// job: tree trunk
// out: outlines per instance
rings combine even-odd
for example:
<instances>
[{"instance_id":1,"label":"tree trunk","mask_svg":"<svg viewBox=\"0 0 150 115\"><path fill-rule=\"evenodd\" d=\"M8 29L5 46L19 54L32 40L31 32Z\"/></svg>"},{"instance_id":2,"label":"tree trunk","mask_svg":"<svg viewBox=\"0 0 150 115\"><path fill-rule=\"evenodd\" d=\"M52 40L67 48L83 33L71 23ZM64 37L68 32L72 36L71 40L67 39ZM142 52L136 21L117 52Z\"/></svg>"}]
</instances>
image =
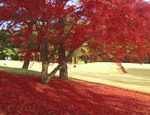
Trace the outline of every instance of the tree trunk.
<instances>
[{"instance_id":1,"label":"tree trunk","mask_svg":"<svg viewBox=\"0 0 150 115\"><path fill-rule=\"evenodd\" d=\"M65 65L60 69L59 77L64 78L68 78L68 73L67 64L63 64ZM64 51L63 47L60 47L59 50L59 65L62 65L62 63L66 58L65 49Z\"/></svg>"},{"instance_id":2,"label":"tree trunk","mask_svg":"<svg viewBox=\"0 0 150 115\"><path fill-rule=\"evenodd\" d=\"M48 55L48 45L46 41L44 41L44 43L41 47L41 51L40 55L42 62L42 66L41 77L41 81L44 82L49 82L48 77L48 68L49 64Z\"/></svg>"},{"instance_id":3,"label":"tree trunk","mask_svg":"<svg viewBox=\"0 0 150 115\"><path fill-rule=\"evenodd\" d=\"M74 66L73 66L75 69L77 62L77 58L78 57L74 56Z\"/></svg>"},{"instance_id":4,"label":"tree trunk","mask_svg":"<svg viewBox=\"0 0 150 115\"><path fill-rule=\"evenodd\" d=\"M69 63L72 63L72 60L73 56L72 56L69 61ZM71 53L70 49L69 52L70 53Z\"/></svg>"},{"instance_id":5,"label":"tree trunk","mask_svg":"<svg viewBox=\"0 0 150 115\"><path fill-rule=\"evenodd\" d=\"M71 52L66 58L63 62L62 60L62 64L61 62L49 75L48 73L48 77L47 81L49 81L53 76L54 78L54 76L58 70L62 69L63 67L63 65L64 67L66 63L67 65L67 63L70 59L72 56L74 52Z\"/></svg>"},{"instance_id":6,"label":"tree trunk","mask_svg":"<svg viewBox=\"0 0 150 115\"><path fill-rule=\"evenodd\" d=\"M77 58L78 57L74 56L74 64L77 64Z\"/></svg>"},{"instance_id":7,"label":"tree trunk","mask_svg":"<svg viewBox=\"0 0 150 115\"><path fill-rule=\"evenodd\" d=\"M30 61L31 60L25 60L23 65L22 69L28 69Z\"/></svg>"},{"instance_id":8,"label":"tree trunk","mask_svg":"<svg viewBox=\"0 0 150 115\"><path fill-rule=\"evenodd\" d=\"M88 60L87 57L87 56L84 56L84 61L86 65Z\"/></svg>"},{"instance_id":9,"label":"tree trunk","mask_svg":"<svg viewBox=\"0 0 150 115\"><path fill-rule=\"evenodd\" d=\"M66 63L67 61L62 62L61 64L58 65L50 74L48 74L48 82L52 77L54 77L54 76L58 70L61 70L62 68L64 68L65 65L67 65L67 63ZM68 75L68 72L67 72L67 75ZM69 61L69 60L68 60Z\"/></svg>"},{"instance_id":10,"label":"tree trunk","mask_svg":"<svg viewBox=\"0 0 150 115\"><path fill-rule=\"evenodd\" d=\"M48 77L47 82L50 81L51 78L54 77L54 76L58 70L60 70L63 66L62 65L58 65L49 75L48 73Z\"/></svg>"},{"instance_id":11,"label":"tree trunk","mask_svg":"<svg viewBox=\"0 0 150 115\"><path fill-rule=\"evenodd\" d=\"M48 70L49 62L44 61L43 63L42 61L42 66L41 79L42 82L49 82L48 77Z\"/></svg>"},{"instance_id":12,"label":"tree trunk","mask_svg":"<svg viewBox=\"0 0 150 115\"><path fill-rule=\"evenodd\" d=\"M66 63L60 70L59 77L64 78L68 78L68 74L67 65Z\"/></svg>"}]
</instances>

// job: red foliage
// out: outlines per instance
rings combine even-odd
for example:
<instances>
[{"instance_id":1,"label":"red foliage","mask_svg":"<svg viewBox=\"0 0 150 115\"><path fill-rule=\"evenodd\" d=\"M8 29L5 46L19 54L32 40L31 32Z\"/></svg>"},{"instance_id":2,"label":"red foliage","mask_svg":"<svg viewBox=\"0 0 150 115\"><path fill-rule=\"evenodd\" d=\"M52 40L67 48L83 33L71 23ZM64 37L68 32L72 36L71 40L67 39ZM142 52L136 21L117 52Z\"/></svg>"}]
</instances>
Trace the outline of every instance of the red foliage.
<instances>
[{"instance_id":1,"label":"red foliage","mask_svg":"<svg viewBox=\"0 0 150 115\"><path fill-rule=\"evenodd\" d=\"M127 115L136 114L141 115L150 114L150 94L143 93L126 90L110 86L99 84L80 81L76 81L70 80L65 79L53 78L50 83L46 84L40 82L40 77L31 77L11 74L3 72L0 72L0 114L7 115L73 115L73 114L77 115L81 115L85 114L90 115L98 115L102 114L113 115Z\"/></svg>"},{"instance_id":2,"label":"red foliage","mask_svg":"<svg viewBox=\"0 0 150 115\"><path fill-rule=\"evenodd\" d=\"M104 52L106 58L110 58L110 55L113 56L113 61L118 62L126 57L132 60L134 57L141 61L141 59L147 57L147 55L150 51L149 27L150 17L149 15L150 5L142 0L80 0L78 5L67 5L68 0L54 0L50 1L44 0L24 0L26 1L18 0L5 0L3 6L0 6L0 10L1 20L9 20L11 24L7 27L12 30L19 25L23 28L16 32L21 33L22 43L20 49L30 49L21 51L28 52L32 52L32 48L37 49L33 52L42 52L44 50L41 48L48 44L48 51L47 55L50 54L52 47L58 47L56 45L63 46L65 50L75 50L81 46L81 45L89 40L94 41L98 44L90 47L95 50L100 44L101 46L101 52ZM15 37L13 43L20 43L21 41L20 37Z\"/></svg>"},{"instance_id":3,"label":"red foliage","mask_svg":"<svg viewBox=\"0 0 150 115\"><path fill-rule=\"evenodd\" d=\"M124 58L126 57L132 61L133 57L137 58L139 62L140 61L145 57L146 57L147 53L150 52L149 48L150 48L148 44L150 44L149 33L150 32L148 28L150 27L148 27L150 20L149 13L150 5L147 3L141 0L97 0L96 2L92 2L95 0L89 0L89 2L83 2L86 4L85 11L87 10L90 12L87 15L88 19L91 19L91 26L92 26L95 33L97 32L98 33L96 37L94 37L94 40L99 48L99 44L100 45L102 46L101 50L104 54L104 58L110 58L111 55L113 59L113 61L118 62L121 60L125 60ZM97 46L96 45L91 46L91 47L97 49L93 46Z\"/></svg>"}]
</instances>

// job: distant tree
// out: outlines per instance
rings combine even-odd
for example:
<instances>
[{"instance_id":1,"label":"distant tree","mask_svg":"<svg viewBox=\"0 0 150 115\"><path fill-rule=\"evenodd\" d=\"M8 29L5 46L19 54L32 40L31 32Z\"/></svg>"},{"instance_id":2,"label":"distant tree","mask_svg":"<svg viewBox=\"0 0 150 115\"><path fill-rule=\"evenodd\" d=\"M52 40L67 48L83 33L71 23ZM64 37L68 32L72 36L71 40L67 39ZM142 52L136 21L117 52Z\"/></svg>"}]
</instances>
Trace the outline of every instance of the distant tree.
<instances>
[{"instance_id":1,"label":"distant tree","mask_svg":"<svg viewBox=\"0 0 150 115\"><path fill-rule=\"evenodd\" d=\"M3 60L6 58L4 57L8 57L8 56L12 58L13 59L17 59L17 56L18 48L9 41L8 39L10 36L10 34L8 30L4 30L2 31L1 29L0 34L0 59Z\"/></svg>"},{"instance_id":2,"label":"distant tree","mask_svg":"<svg viewBox=\"0 0 150 115\"><path fill-rule=\"evenodd\" d=\"M13 33L13 38L10 39L10 40L13 44L17 45L19 49L18 53L20 53L20 56L21 60L25 60L24 61L22 68L24 69L28 69L30 60L35 60L35 58L38 58L36 56L40 57L37 55L35 54L37 54L39 50L38 47L39 49L39 44L36 43L37 40L35 39L39 39L37 37L37 33L38 32L34 31L34 26L36 25L32 24L32 21L28 20L26 21L24 21L24 25L20 26L20 28L14 31L13 31L12 35Z\"/></svg>"}]
</instances>

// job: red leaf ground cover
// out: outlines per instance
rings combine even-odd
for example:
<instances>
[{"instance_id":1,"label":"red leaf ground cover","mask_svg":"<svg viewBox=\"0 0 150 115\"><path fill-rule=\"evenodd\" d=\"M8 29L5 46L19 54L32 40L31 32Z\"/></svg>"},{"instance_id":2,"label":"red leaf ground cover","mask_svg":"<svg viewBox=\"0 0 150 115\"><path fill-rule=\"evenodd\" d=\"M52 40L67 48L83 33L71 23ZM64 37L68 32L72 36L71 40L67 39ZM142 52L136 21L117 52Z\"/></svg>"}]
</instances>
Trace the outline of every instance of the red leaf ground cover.
<instances>
[{"instance_id":1,"label":"red leaf ground cover","mask_svg":"<svg viewBox=\"0 0 150 115\"><path fill-rule=\"evenodd\" d=\"M150 114L150 94L143 93L126 90L118 88L100 84L86 82L82 81L62 79L58 78L53 78L50 83L41 83L39 77L30 77L18 75L10 74L11 73L0 72L0 115L136 115L146 115Z\"/></svg>"}]
</instances>

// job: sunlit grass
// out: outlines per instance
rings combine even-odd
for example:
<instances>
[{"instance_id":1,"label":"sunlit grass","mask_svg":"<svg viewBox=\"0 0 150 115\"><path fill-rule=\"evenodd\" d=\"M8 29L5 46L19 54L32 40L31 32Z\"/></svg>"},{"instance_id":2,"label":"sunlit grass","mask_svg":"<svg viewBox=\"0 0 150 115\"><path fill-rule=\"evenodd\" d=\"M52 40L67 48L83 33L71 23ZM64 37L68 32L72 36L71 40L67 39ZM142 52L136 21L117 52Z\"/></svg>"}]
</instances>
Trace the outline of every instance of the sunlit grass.
<instances>
[{"instance_id":1,"label":"sunlit grass","mask_svg":"<svg viewBox=\"0 0 150 115\"><path fill-rule=\"evenodd\" d=\"M76 66L74 69L74 64L69 64L68 66L69 78L77 79L92 82L101 83L119 87L129 89L141 91L146 92L150 92L150 64L146 64L140 65L141 64L124 63L123 65L126 69L128 73L126 74L122 73L120 69L117 65L117 64L106 62L100 62L100 63L76 64ZM0 70L2 71L29 76L40 76L41 67L41 63L35 62L31 62L29 68L29 70L21 69L22 65L22 62L16 62L10 61L4 62L0 61ZM56 67L56 64L50 64L49 68L49 72L53 70L54 67ZM55 74L58 75L58 74L59 73Z\"/></svg>"}]
</instances>

